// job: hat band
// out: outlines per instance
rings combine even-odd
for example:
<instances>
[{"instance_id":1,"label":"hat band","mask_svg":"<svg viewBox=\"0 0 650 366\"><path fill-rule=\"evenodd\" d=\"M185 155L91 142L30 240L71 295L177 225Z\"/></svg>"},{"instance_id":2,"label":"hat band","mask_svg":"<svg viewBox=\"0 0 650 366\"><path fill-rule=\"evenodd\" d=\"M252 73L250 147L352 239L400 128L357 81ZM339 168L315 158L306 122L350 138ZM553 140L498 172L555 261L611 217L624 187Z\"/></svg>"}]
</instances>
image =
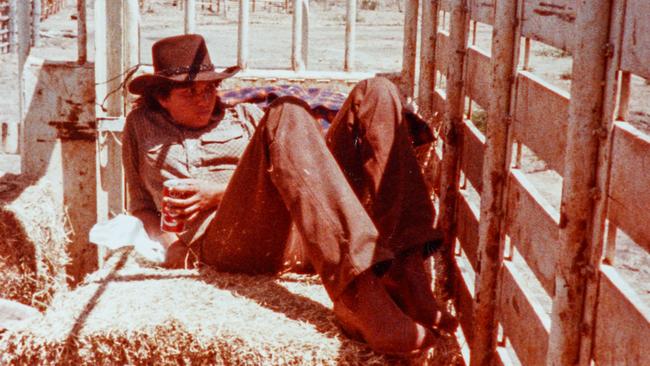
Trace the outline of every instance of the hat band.
<instances>
[{"instance_id":1,"label":"hat band","mask_svg":"<svg viewBox=\"0 0 650 366\"><path fill-rule=\"evenodd\" d=\"M214 64L203 64L199 66L194 65L188 66L182 66L174 68L169 68L157 71L154 74L165 76L172 76L182 74L203 72L204 71L214 71Z\"/></svg>"}]
</instances>

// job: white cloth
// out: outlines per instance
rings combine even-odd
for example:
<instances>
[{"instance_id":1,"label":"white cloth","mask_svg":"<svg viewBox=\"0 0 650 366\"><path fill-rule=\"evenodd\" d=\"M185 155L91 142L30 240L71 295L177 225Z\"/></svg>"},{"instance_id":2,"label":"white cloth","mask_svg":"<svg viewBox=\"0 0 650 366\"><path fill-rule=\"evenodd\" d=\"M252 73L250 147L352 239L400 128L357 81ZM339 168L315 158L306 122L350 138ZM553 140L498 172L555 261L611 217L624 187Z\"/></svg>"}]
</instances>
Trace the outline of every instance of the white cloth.
<instances>
[{"instance_id":1,"label":"white cloth","mask_svg":"<svg viewBox=\"0 0 650 366\"><path fill-rule=\"evenodd\" d=\"M133 216L121 214L110 220L95 224L89 234L89 241L95 244L106 247L110 249L115 249L126 246L134 246L136 251L148 260L160 263L164 261L165 257L165 248L158 242L149 238L145 230L144 225L141 220Z\"/></svg>"},{"instance_id":2,"label":"white cloth","mask_svg":"<svg viewBox=\"0 0 650 366\"><path fill-rule=\"evenodd\" d=\"M37 309L11 300L0 298L0 330L4 329L11 330L19 328L21 324L32 318L40 317L41 313Z\"/></svg>"}]
</instances>

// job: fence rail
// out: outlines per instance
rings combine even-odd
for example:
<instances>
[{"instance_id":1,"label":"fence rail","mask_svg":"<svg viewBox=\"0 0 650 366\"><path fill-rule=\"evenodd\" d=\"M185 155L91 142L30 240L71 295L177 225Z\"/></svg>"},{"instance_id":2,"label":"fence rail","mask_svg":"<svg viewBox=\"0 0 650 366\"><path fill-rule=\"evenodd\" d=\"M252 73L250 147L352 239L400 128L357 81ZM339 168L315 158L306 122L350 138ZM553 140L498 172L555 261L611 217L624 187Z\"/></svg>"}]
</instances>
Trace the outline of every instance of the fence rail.
<instances>
[{"instance_id":1,"label":"fence rail","mask_svg":"<svg viewBox=\"0 0 650 366\"><path fill-rule=\"evenodd\" d=\"M0 0L0 53L8 53L16 50L16 37L17 27L15 19L16 15L16 1L27 1L25 0ZM44 20L62 10L65 4L65 0L27 0L31 2L29 6L31 10L31 24L30 31L32 39L32 43L38 44L39 40L40 25L40 21Z\"/></svg>"},{"instance_id":2,"label":"fence rail","mask_svg":"<svg viewBox=\"0 0 650 366\"><path fill-rule=\"evenodd\" d=\"M649 364L650 314L647 303L613 266L617 232L624 231L646 256L650 250L650 231L644 223L650 219L650 172L650 136L623 121L614 122L615 117L625 120L630 96L630 73L648 79L650 70L646 61L650 55L650 26L644 20L650 13L650 6L644 0L602 1L579 6L575 0L468 1L466 9L463 2L447 0L438 2L439 19L451 19L450 32L440 25L436 31L435 66L438 77L431 104L434 112L460 109L444 96L463 90L464 124L447 123L442 158L451 167L443 181L452 186L441 190L441 214L453 211L452 243L456 243L452 264L454 300L469 347L471 365L512 364L512 354L524 365L579 363L586 366L593 360L599 365ZM572 94L553 85L529 69L530 39L573 53ZM522 149L553 171L564 188L551 193L562 198L562 205L548 201L548 192L542 193L528 172L521 169ZM463 48L452 40L462 27L465 33L478 22L497 27L491 53L472 44ZM472 102L487 110L487 135L471 122ZM588 176L595 177L591 186L576 183ZM569 197L581 197L582 210ZM611 32L594 35L594 26ZM603 99L597 96L604 84L607 93ZM596 41L606 35L614 44ZM449 72L461 69L462 78ZM503 340L498 335L498 326L503 328ZM579 237L584 246L574 246ZM518 52L524 48L523 63ZM453 160L460 161L455 172ZM469 192L476 189L481 198ZM514 352L504 351L507 344Z\"/></svg>"}]
</instances>

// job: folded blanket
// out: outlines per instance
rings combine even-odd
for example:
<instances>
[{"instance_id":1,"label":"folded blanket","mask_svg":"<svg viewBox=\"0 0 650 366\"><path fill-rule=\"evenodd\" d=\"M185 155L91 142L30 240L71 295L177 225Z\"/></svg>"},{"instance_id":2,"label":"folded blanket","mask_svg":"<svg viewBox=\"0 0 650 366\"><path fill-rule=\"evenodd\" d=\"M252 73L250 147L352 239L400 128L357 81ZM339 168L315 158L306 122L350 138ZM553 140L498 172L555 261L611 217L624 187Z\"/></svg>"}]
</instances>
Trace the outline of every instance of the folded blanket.
<instances>
[{"instance_id":1,"label":"folded blanket","mask_svg":"<svg viewBox=\"0 0 650 366\"><path fill-rule=\"evenodd\" d=\"M223 104L233 106L239 103L255 103L263 110L277 98L288 96L294 96L304 101L310 106L312 114L321 124L324 130L328 128L348 96L344 93L321 88L304 88L299 85L269 85L271 86L237 88L219 91L219 95ZM405 116L414 145L419 146L434 141L434 136L428 123L419 115L405 108Z\"/></svg>"}]
</instances>

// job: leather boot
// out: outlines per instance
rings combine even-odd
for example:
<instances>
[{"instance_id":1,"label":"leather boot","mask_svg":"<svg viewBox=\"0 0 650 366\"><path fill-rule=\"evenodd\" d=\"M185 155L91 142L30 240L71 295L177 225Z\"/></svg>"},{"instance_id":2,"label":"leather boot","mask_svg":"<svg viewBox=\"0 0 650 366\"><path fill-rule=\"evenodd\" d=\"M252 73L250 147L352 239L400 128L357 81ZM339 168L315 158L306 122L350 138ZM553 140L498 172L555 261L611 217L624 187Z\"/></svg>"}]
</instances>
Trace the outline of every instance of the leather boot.
<instances>
[{"instance_id":1,"label":"leather boot","mask_svg":"<svg viewBox=\"0 0 650 366\"><path fill-rule=\"evenodd\" d=\"M435 339L432 332L414 321L401 311L391 298L373 272L369 270L358 276L334 303L334 312L342 328L347 335L357 340L366 342L374 351L385 354L405 357L414 356L431 347Z\"/></svg>"},{"instance_id":2,"label":"leather boot","mask_svg":"<svg viewBox=\"0 0 650 366\"><path fill-rule=\"evenodd\" d=\"M446 306L434 296L430 279L425 270L424 264L426 257L419 251L411 251L405 255L396 257L387 273L381 279L382 284L396 303L407 315L420 324L443 332L454 333L458 325L458 321L446 310Z\"/></svg>"}]
</instances>

